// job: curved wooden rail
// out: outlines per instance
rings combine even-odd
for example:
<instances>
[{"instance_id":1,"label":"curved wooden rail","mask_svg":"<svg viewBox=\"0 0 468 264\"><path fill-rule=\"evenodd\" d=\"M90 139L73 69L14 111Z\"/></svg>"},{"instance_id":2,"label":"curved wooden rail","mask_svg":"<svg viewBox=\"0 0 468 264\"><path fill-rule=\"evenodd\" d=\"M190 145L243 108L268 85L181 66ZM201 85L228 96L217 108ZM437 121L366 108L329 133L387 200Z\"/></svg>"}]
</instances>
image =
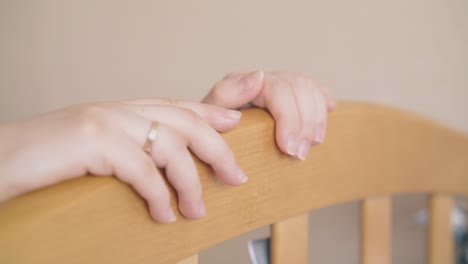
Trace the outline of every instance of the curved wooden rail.
<instances>
[{"instance_id":1,"label":"curved wooden rail","mask_svg":"<svg viewBox=\"0 0 468 264\"><path fill-rule=\"evenodd\" d=\"M450 130L415 115L376 105L357 103L341 103L337 111L330 116L327 142L322 146L314 148L306 161L294 160L280 153L274 144L274 124L266 112L256 109L246 110L240 127L223 135L237 156L239 162L250 177L248 183L240 187L227 187L214 180L212 173L203 163L197 162L201 177L208 214L205 219L198 221L188 221L179 216L176 223L168 225L157 224L150 219L143 201L127 186L112 178L85 177L22 196L0 205L0 263L140 263L148 260L157 263L173 263L219 243L249 231L307 211L347 201L396 193L419 192L457 194L468 194L468 136Z\"/></svg>"}]
</instances>

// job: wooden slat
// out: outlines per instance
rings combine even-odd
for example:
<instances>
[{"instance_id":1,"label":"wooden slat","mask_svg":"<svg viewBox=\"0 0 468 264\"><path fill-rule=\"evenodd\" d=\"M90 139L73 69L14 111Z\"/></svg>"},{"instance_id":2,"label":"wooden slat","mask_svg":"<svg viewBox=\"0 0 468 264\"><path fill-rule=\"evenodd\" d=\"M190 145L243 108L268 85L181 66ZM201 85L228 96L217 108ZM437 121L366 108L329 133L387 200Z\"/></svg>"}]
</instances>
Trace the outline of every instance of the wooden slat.
<instances>
[{"instance_id":1,"label":"wooden slat","mask_svg":"<svg viewBox=\"0 0 468 264\"><path fill-rule=\"evenodd\" d=\"M430 264L448 264L455 263L454 258L454 240L451 222L451 215L454 203L453 198L447 195L439 194L433 194L430 198L429 204L430 218L428 248L428 259Z\"/></svg>"},{"instance_id":2,"label":"wooden slat","mask_svg":"<svg viewBox=\"0 0 468 264\"><path fill-rule=\"evenodd\" d=\"M388 197L382 197L380 198L373 198L367 199L362 202L362 220L361 233L362 231L361 240L361 258L363 264L391 264L391 199Z\"/></svg>"},{"instance_id":3,"label":"wooden slat","mask_svg":"<svg viewBox=\"0 0 468 264\"><path fill-rule=\"evenodd\" d=\"M308 263L308 214L302 214L271 225L271 264L282 264L287 263L304 264Z\"/></svg>"},{"instance_id":4,"label":"wooden slat","mask_svg":"<svg viewBox=\"0 0 468 264\"><path fill-rule=\"evenodd\" d=\"M177 262L177 264L198 264L198 254L196 255L194 255L188 258L181 261Z\"/></svg>"}]
</instances>

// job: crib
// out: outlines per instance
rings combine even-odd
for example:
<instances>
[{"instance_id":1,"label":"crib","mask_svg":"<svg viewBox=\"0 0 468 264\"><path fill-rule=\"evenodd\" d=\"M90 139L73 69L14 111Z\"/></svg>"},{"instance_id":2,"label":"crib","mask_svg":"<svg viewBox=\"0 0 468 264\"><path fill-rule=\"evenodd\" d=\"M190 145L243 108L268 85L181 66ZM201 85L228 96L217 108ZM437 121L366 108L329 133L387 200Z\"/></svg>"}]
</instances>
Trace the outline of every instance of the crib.
<instances>
[{"instance_id":1,"label":"crib","mask_svg":"<svg viewBox=\"0 0 468 264\"><path fill-rule=\"evenodd\" d=\"M0 204L0 263L168 263L191 264L198 263L198 253L222 242L258 228L269 225L271 229L271 263L306 263L315 256L308 256L308 212L348 201L361 201L361 262L365 264L391 263L391 195L403 193L429 193L429 210L428 261L434 264L454 263L454 245L449 217L454 204L454 195L468 195L468 136L445 127L418 115L389 107L367 103L340 102L336 111L330 115L326 142L312 151L305 162L293 159L279 152L274 139L274 122L266 111L259 109L245 109L240 127L222 135L233 149L239 163L249 176L249 183L238 187L228 187L216 180L211 169L200 161L196 161L203 187L203 195L208 213L204 219L196 221L187 220L179 214L177 222L167 225L155 223L148 214L145 202L128 186L111 177L99 177L87 176L24 195ZM173 207L177 212L174 192L172 192Z\"/></svg>"}]
</instances>

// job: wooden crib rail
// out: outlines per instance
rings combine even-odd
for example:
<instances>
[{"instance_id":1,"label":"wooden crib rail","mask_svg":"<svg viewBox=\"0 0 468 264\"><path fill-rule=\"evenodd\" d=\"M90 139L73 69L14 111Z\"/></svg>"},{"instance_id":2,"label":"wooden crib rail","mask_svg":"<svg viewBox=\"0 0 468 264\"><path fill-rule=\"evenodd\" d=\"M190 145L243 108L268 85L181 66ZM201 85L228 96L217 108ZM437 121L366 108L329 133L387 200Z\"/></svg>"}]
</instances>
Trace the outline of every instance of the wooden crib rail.
<instances>
[{"instance_id":1,"label":"wooden crib rail","mask_svg":"<svg viewBox=\"0 0 468 264\"><path fill-rule=\"evenodd\" d=\"M131 188L110 177L85 177L28 194L0 204L0 263L175 263L226 240L255 229L319 208L347 201L378 197L363 204L363 216L370 224L368 229L363 229L363 239L375 239L372 223L376 208L375 204L386 204L385 196L397 193L418 192L432 193L437 195L452 194L468 194L468 137L415 115L390 108L371 104L343 102L330 117L326 143L313 149L306 162L289 158L278 151L274 141L274 124L267 112L257 109L245 110L240 126L236 129L223 135L232 148L240 164L249 176L249 183L239 187L224 186L214 179L212 172L207 166L197 161L203 187L208 216L201 221L188 221L179 215L176 224L160 225L150 219L145 204ZM436 199L432 204L432 209L444 208L444 200ZM277 236L282 237L281 226L277 226ZM439 218L442 227L449 218ZM382 218L387 214L384 207ZM430 246L437 248L437 243Z\"/></svg>"}]
</instances>

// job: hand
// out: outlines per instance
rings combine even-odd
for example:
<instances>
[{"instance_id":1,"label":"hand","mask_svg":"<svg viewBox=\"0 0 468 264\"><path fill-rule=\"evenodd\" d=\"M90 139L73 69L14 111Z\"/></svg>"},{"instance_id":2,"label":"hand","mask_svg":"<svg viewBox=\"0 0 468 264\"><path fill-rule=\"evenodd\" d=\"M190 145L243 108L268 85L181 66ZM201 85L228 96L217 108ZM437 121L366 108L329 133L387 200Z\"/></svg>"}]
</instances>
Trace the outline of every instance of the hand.
<instances>
[{"instance_id":1,"label":"hand","mask_svg":"<svg viewBox=\"0 0 468 264\"><path fill-rule=\"evenodd\" d=\"M326 89L316 83L304 74L287 72L283 71L264 73L260 70L248 73L237 73L229 74L216 84L202 102L230 109L236 109L251 105L267 109L272 115L276 123L276 140L279 147L283 152L303 160L306 158L311 146L323 143L325 139L327 120L327 112L334 110L336 104Z\"/></svg>"},{"instance_id":2,"label":"hand","mask_svg":"<svg viewBox=\"0 0 468 264\"><path fill-rule=\"evenodd\" d=\"M189 149L202 160L211 165L219 179L228 185L239 185L247 180L246 175L238 165L230 148L217 131L227 131L238 125L241 113L214 106L173 100L156 99L79 105L66 108L26 121L0 126L0 201L42 187L87 174L100 175L114 175L119 179L131 185L148 203L151 216L160 223L169 223L175 221L175 216L170 206L169 192L160 173L157 168L165 168L168 180L177 192L180 210L185 217L196 219L203 217L206 213L202 198L202 191L194 162L190 154ZM151 126L151 121L157 121L160 125L150 154L144 152L143 147Z\"/></svg>"}]
</instances>

